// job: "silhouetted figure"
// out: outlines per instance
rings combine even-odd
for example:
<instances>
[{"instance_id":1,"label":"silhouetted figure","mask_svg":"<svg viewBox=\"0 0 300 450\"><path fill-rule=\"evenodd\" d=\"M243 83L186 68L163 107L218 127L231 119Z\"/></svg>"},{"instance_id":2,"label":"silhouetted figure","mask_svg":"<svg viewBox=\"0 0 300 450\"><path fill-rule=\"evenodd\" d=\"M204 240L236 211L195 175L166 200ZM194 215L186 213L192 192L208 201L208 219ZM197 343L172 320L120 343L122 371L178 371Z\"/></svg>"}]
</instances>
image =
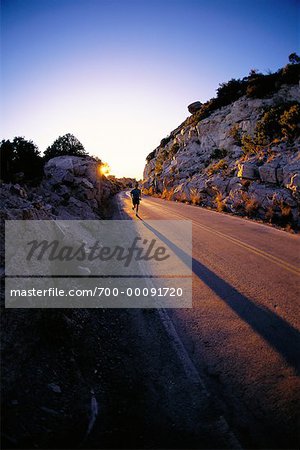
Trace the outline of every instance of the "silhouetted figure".
<instances>
[{"instance_id":1,"label":"silhouetted figure","mask_svg":"<svg viewBox=\"0 0 300 450\"><path fill-rule=\"evenodd\" d=\"M137 184L136 182L135 187L131 192L132 204L133 204L132 209L135 210L136 210L136 216L138 216L138 211L139 205L141 198L141 191L138 186L138 182Z\"/></svg>"}]
</instances>

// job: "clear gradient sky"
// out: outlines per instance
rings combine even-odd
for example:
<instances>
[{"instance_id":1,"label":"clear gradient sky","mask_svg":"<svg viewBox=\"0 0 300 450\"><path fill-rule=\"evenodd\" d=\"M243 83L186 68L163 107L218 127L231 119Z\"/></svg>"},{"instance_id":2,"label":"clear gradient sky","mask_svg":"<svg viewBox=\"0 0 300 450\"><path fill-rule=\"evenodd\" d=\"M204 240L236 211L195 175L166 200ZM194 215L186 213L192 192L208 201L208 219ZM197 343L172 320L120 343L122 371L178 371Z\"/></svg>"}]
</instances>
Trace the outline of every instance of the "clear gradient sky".
<instances>
[{"instance_id":1,"label":"clear gradient sky","mask_svg":"<svg viewBox=\"0 0 300 450\"><path fill-rule=\"evenodd\" d=\"M252 67L264 72L269 69L274 71L286 64L290 53L299 52L300 12L300 0L1 0L1 138L10 139L17 135L33 140L42 152L60 135L71 132L82 142L88 152L108 162L115 175L141 177L146 157L172 129L176 128L188 115L187 105L195 100L205 101L214 96L219 83L247 75Z\"/></svg>"}]
</instances>

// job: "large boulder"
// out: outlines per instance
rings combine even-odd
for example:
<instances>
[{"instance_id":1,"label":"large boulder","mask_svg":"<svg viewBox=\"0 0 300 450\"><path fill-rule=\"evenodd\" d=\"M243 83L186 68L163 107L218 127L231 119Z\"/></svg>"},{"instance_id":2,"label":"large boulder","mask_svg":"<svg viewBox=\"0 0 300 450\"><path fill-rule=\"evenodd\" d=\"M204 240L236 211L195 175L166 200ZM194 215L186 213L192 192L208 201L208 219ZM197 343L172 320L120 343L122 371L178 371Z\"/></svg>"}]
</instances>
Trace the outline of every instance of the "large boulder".
<instances>
[{"instance_id":1,"label":"large boulder","mask_svg":"<svg viewBox=\"0 0 300 450\"><path fill-rule=\"evenodd\" d=\"M266 183L277 184L278 181L277 176L277 164L267 163L259 167L259 175L262 182Z\"/></svg>"},{"instance_id":2,"label":"large boulder","mask_svg":"<svg viewBox=\"0 0 300 450\"><path fill-rule=\"evenodd\" d=\"M223 194L226 192L229 182L229 180L221 176L216 174L217 175L214 175L210 178L205 181L206 189L207 192L212 196L213 196L217 193L219 193Z\"/></svg>"},{"instance_id":3,"label":"large boulder","mask_svg":"<svg viewBox=\"0 0 300 450\"><path fill-rule=\"evenodd\" d=\"M228 192L241 191L243 190L243 186L240 181L241 181L239 177L234 177L229 180L229 183L227 187Z\"/></svg>"},{"instance_id":4,"label":"large boulder","mask_svg":"<svg viewBox=\"0 0 300 450\"><path fill-rule=\"evenodd\" d=\"M57 217L63 219L75 219L79 218L88 219L95 219L98 215L102 205L108 198L119 190L119 185L115 182L103 176L101 178L98 170L99 162L91 157L65 156L60 156L52 159L47 162L44 169L46 177L42 182L40 189L49 202L55 207L54 212Z\"/></svg>"},{"instance_id":5,"label":"large boulder","mask_svg":"<svg viewBox=\"0 0 300 450\"><path fill-rule=\"evenodd\" d=\"M188 106L188 111L192 114L193 114L200 110L202 106L202 103L199 101L195 101L197 102L194 102L189 105Z\"/></svg>"},{"instance_id":6,"label":"large boulder","mask_svg":"<svg viewBox=\"0 0 300 450\"><path fill-rule=\"evenodd\" d=\"M255 180L259 178L258 168L257 165L251 162L244 162L246 163L239 164L238 167L238 171L237 175L239 178L246 179Z\"/></svg>"},{"instance_id":7,"label":"large boulder","mask_svg":"<svg viewBox=\"0 0 300 450\"><path fill-rule=\"evenodd\" d=\"M97 177L97 169L98 163L93 158L89 157L84 157L72 156L64 155L66 156L61 156L50 159L44 166L44 170L46 177L52 179L58 183L65 180L70 182L70 175L77 177L84 177L95 180Z\"/></svg>"}]
</instances>

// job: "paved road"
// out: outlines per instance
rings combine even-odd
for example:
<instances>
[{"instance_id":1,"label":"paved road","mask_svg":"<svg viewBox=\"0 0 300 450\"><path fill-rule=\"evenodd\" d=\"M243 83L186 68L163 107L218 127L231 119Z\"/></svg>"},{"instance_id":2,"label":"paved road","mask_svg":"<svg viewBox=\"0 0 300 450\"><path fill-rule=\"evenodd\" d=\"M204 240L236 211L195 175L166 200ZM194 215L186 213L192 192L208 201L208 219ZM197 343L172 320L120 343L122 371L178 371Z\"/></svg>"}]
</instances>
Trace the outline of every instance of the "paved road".
<instances>
[{"instance_id":1,"label":"paved road","mask_svg":"<svg viewBox=\"0 0 300 450\"><path fill-rule=\"evenodd\" d=\"M299 268L299 237L255 222L180 203L146 197L141 201L140 214L143 220L164 219L189 219L193 221L193 309L170 309L168 313L189 356L230 426L245 448L299 448L299 410L300 400L299 363L300 359ZM119 197L119 205L128 218L136 219L131 209L128 194L122 193Z\"/></svg>"}]
</instances>

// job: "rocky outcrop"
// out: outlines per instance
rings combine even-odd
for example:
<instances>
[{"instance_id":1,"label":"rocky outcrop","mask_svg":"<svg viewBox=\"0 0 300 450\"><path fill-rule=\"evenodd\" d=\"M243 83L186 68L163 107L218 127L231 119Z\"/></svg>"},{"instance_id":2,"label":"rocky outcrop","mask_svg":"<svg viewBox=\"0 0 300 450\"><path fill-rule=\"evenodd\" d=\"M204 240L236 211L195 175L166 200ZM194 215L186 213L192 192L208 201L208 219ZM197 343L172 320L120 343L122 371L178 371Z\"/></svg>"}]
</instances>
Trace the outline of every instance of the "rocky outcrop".
<instances>
[{"instance_id":1,"label":"rocky outcrop","mask_svg":"<svg viewBox=\"0 0 300 450\"><path fill-rule=\"evenodd\" d=\"M85 219L90 220L106 218L108 213L108 204L111 197L122 188L123 183L113 178L109 179L99 174L99 162L89 157L61 156L49 160L44 167L45 176L39 186L34 187L26 185L14 184L2 184L0 191L1 210L0 215L0 232L3 243L4 239L4 220L72 220ZM4 265L4 248L0 248L0 271Z\"/></svg>"},{"instance_id":2,"label":"rocky outcrop","mask_svg":"<svg viewBox=\"0 0 300 450\"><path fill-rule=\"evenodd\" d=\"M238 169L237 176L238 178L254 180L259 178L259 174L257 165L254 163L249 162L245 162L245 163L238 164Z\"/></svg>"},{"instance_id":3,"label":"rocky outcrop","mask_svg":"<svg viewBox=\"0 0 300 450\"><path fill-rule=\"evenodd\" d=\"M20 186L19 184L4 184L1 190L2 207L2 218L7 219L94 219L100 218L108 199L120 189L119 183L115 180L111 180L99 174L99 164L95 159L88 157L62 156L51 159L47 162L44 168L45 175L40 185L37 187Z\"/></svg>"},{"instance_id":4,"label":"rocky outcrop","mask_svg":"<svg viewBox=\"0 0 300 450\"><path fill-rule=\"evenodd\" d=\"M249 98L245 96L212 112L209 116L197 122L191 120L185 122L164 139L160 145L148 155L144 173L144 192L153 195L157 195L171 200L184 201L238 214L250 216L284 225L288 223L294 228L300 227L299 213L300 153L299 123L295 128L293 139L276 139L267 145L258 147L253 151L247 151L241 141L241 136L254 136L257 131L257 125L265 111L288 102L300 103L300 91L298 85L283 85L276 93L266 98Z\"/></svg>"},{"instance_id":5,"label":"rocky outcrop","mask_svg":"<svg viewBox=\"0 0 300 450\"><path fill-rule=\"evenodd\" d=\"M188 105L188 111L192 114L193 114L200 110L202 105L203 104L199 101L195 101L197 102L193 102L192 104Z\"/></svg>"},{"instance_id":6,"label":"rocky outcrop","mask_svg":"<svg viewBox=\"0 0 300 450\"><path fill-rule=\"evenodd\" d=\"M39 189L47 203L50 203L53 207L53 214L62 219L79 219L97 219L101 213L101 208L108 198L118 190L116 185L101 175L99 173L99 164L94 158L86 157L63 156L51 159L46 164L44 169L45 177Z\"/></svg>"}]
</instances>

